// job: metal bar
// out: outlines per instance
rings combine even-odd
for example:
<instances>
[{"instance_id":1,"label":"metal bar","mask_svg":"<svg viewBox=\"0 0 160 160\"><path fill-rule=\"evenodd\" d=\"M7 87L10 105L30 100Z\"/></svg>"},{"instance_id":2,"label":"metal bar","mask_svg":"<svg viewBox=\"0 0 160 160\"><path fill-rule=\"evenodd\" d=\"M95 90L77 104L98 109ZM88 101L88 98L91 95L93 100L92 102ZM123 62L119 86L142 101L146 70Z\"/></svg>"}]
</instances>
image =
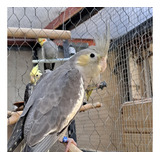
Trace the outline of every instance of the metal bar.
<instances>
[{"instance_id":1,"label":"metal bar","mask_svg":"<svg viewBox=\"0 0 160 160\"><path fill-rule=\"evenodd\" d=\"M58 62L65 61L69 60L71 58L59 58L55 59L42 59L36 60L32 60L32 63L54 63Z\"/></svg>"},{"instance_id":2,"label":"metal bar","mask_svg":"<svg viewBox=\"0 0 160 160\"><path fill-rule=\"evenodd\" d=\"M64 54L64 58L68 58L69 56L69 44L68 40L64 40L66 41L63 41L63 46Z\"/></svg>"}]
</instances>

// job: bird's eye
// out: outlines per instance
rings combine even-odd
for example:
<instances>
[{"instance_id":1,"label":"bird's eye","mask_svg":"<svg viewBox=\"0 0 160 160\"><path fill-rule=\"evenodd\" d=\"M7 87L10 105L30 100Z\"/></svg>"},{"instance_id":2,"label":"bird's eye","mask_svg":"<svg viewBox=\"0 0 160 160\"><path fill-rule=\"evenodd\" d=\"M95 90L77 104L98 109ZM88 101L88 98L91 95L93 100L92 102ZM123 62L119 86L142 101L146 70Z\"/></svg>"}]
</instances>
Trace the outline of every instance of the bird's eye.
<instances>
[{"instance_id":1,"label":"bird's eye","mask_svg":"<svg viewBox=\"0 0 160 160\"><path fill-rule=\"evenodd\" d=\"M35 76L38 77L38 74Z\"/></svg>"},{"instance_id":2,"label":"bird's eye","mask_svg":"<svg viewBox=\"0 0 160 160\"><path fill-rule=\"evenodd\" d=\"M92 58L96 57L95 56L95 54L91 53L90 56Z\"/></svg>"}]
</instances>

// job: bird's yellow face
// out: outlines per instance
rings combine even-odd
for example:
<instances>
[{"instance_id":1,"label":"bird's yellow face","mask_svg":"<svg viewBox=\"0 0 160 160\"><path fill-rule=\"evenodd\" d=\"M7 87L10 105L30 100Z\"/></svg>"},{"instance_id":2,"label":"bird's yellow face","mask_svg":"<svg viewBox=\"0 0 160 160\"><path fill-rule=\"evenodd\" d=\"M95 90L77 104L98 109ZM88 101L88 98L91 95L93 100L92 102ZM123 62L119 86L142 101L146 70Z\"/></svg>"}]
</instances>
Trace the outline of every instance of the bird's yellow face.
<instances>
[{"instance_id":1,"label":"bird's yellow face","mask_svg":"<svg viewBox=\"0 0 160 160\"><path fill-rule=\"evenodd\" d=\"M45 38L38 38L38 42L42 47L43 45L47 40L46 38Z\"/></svg>"},{"instance_id":2,"label":"bird's yellow face","mask_svg":"<svg viewBox=\"0 0 160 160\"><path fill-rule=\"evenodd\" d=\"M30 80L31 84L37 85L36 84L37 82L40 78L42 74L40 70L38 70L38 65L34 66L36 67L33 67L32 71L30 73Z\"/></svg>"},{"instance_id":3,"label":"bird's yellow face","mask_svg":"<svg viewBox=\"0 0 160 160\"><path fill-rule=\"evenodd\" d=\"M81 66L86 66L90 64L94 64L92 63L97 64L98 64L100 60L101 57L96 53L94 52L90 52L92 53L88 53L80 55L77 59L76 64L77 64Z\"/></svg>"},{"instance_id":4,"label":"bird's yellow face","mask_svg":"<svg viewBox=\"0 0 160 160\"><path fill-rule=\"evenodd\" d=\"M37 82L40 78L42 74L43 73L38 73L34 75L33 73L30 77L30 80L32 84L36 85Z\"/></svg>"},{"instance_id":5,"label":"bird's yellow face","mask_svg":"<svg viewBox=\"0 0 160 160\"><path fill-rule=\"evenodd\" d=\"M106 57L103 57L98 54L94 52L90 52L92 53L84 54L80 55L77 59L76 64L82 67L86 67L85 68L88 66L89 67L93 66L97 68L94 69L96 70L98 69L100 73L104 72L104 71L106 68Z\"/></svg>"}]
</instances>

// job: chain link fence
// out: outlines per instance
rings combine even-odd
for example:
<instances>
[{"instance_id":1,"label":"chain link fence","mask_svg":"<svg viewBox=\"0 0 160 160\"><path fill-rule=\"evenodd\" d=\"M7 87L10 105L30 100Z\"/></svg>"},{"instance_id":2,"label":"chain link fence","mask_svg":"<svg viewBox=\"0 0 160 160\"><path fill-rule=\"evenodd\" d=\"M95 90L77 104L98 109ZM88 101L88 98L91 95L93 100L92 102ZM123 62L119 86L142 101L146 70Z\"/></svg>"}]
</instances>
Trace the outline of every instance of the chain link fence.
<instances>
[{"instance_id":1,"label":"chain link fence","mask_svg":"<svg viewBox=\"0 0 160 160\"><path fill-rule=\"evenodd\" d=\"M104 81L108 84L102 89L94 90L88 102L92 104L99 103L103 105L99 108L94 108L78 114L68 130L68 135L77 141L78 147L83 151L90 151L119 152L123 151L136 152L145 152L152 151L152 142L153 130L152 118L153 76L152 71L153 47L152 30L153 32L152 8L134 8L130 7L126 8L80 7L64 7L52 8L46 7L42 8L26 7L8 7L8 14L8 39L8 111L14 111L17 104L24 101L24 94L26 86L30 81L30 73L33 67L38 63L42 74L47 68L46 63L41 63L37 60L43 59L43 48L38 42L38 38L44 38L42 37L49 38L55 43L58 49L58 53L54 62L53 70L67 61L69 57L82 49L88 48L89 46L94 45L94 36L105 32L108 21L110 25L110 35L111 39L106 71L101 76L101 81ZM49 150L52 152L65 150L63 144L58 142ZM8 125L8 138L10 135L14 125ZM15 150L20 151L24 142ZM50 30L49 34L46 30ZM54 30L58 30L56 34ZM51 37L52 34L56 37Z\"/></svg>"}]
</instances>

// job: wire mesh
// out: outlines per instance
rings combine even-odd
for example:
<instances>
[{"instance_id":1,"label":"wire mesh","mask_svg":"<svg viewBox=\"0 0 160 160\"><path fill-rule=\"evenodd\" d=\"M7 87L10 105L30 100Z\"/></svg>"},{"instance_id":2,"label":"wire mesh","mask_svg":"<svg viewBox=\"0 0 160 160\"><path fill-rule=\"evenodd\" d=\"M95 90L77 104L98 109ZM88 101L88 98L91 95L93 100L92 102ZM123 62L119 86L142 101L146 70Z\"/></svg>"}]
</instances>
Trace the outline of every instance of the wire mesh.
<instances>
[{"instance_id":1,"label":"wire mesh","mask_svg":"<svg viewBox=\"0 0 160 160\"><path fill-rule=\"evenodd\" d=\"M106 80L107 86L106 88L94 90L88 102L92 104L98 102L102 103L102 107L92 109L78 114L75 119L75 126L68 132L69 134L73 131L76 136L78 147L84 151L94 151L113 152L130 151L142 152L152 151L152 116L152 102L153 92L152 88L153 82L152 66L153 52L153 44L152 33L153 27L152 12L152 8L143 7L139 8L133 7L120 8L84 7L43 7L8 7L8 27L14 27L18 29L25 28L34 29L67 30L71 30L71 39L64 40L59 33L59 38L51 39L58 46L58 53L56 58L65 58L70 57L72 53L69 54L69 47L74 47L76 52L94 45L94 38L96 34L101 34L106 31L107 21L110 25L110 33L111 39L106 71L101 76L101 82ZM16 109L14 103L24 101L24 94L26 86L30 80L30 71L35 64L31 61L43 58L42 54L43 50L37 41L38 35L33 38L28 38L25 33L23 37L16 37L14 33L13 36L8 38L8 110L12 111ZM50 149L50 152L65 151L63 144L58 142ZM59 61L55 63L54 69L65 63L65 61ZM43 74L46 67L43 63L38 64ZM14 125L8 125L8 138L10 135ZM19 151L23 148L23 143L15 151Z\"/></svg>"}]
</instances>

